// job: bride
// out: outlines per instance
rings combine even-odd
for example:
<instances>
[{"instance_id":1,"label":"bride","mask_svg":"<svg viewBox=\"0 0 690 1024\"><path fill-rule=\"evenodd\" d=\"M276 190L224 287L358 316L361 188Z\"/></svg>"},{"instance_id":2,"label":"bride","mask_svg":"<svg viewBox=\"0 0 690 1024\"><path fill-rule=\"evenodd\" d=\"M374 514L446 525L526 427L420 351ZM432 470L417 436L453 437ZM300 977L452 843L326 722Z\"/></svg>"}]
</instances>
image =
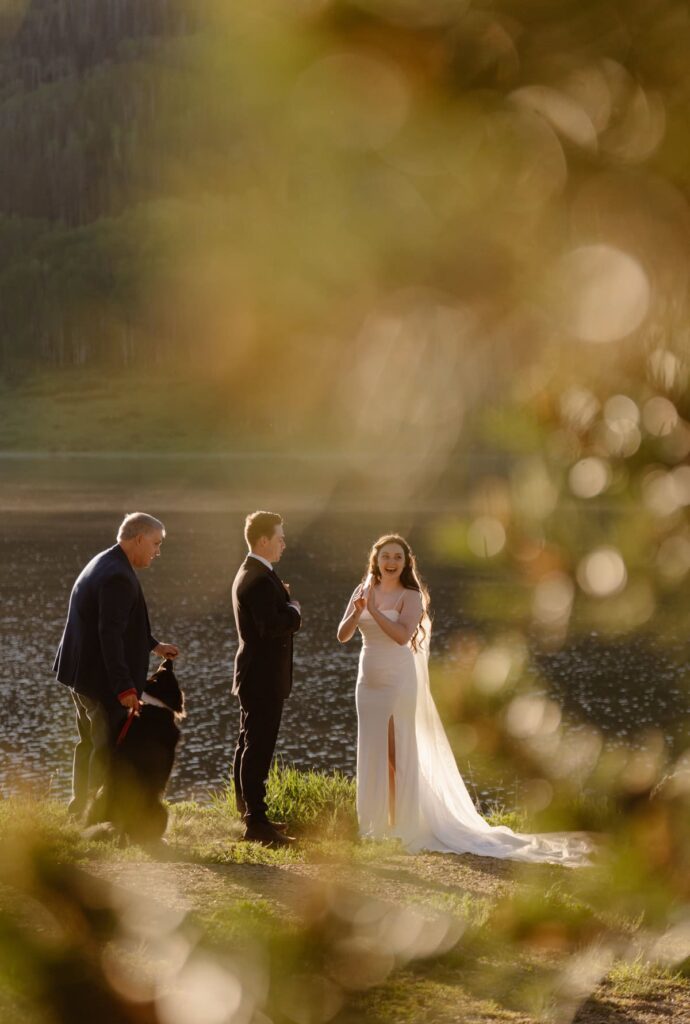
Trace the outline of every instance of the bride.
<instances>
[{"instance_id":1,"label":"bride","mask_svg":"<svg viewBox=\"0 0 690 1024\"><path fill-rule=\"evenodd\" d=\"M395 533L377 539L371 550L366 575L351 596L337 632L341 643L351 640L358 628L363 638L356 688L358 727L357 758L357 810L360 834L369 837L397 836L411 853L423 850L464 853L530 862L550 862L573 866L585 864L592 847L586 839L573 834L521 835L504 826L492 827L478 813L459 772L430 692L427 662L430 633L429 594L418 575L415 558L406 540Z\"/></svg>"}]
</instances>

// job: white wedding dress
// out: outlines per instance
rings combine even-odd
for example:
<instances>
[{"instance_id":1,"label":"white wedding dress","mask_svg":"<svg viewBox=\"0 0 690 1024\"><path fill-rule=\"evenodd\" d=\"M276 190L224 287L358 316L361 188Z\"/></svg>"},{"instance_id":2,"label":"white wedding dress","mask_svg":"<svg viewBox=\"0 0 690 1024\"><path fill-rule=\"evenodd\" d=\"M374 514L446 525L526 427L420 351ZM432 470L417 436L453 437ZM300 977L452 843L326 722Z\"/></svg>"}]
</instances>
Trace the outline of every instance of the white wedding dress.
<instances>
[{"instance_id":1,"label":"white wedding dress","mask_svg":"<svg viewBox=\"0 0 690 1024\"><path fill-rule=\"evenodd\" d=\"M573 833L522 835L502 826L490 826L478 813L462 779L430 691L427 661L430 625L427 621L427 637L417 652L390 639L365 608L358 624L363 639L356 690L358 725L357 762L357 806L360 834L371 838L398 837L410 852L430 851L462 853L536 863L545 862L573 866L587 865L592 848L588 839ZM393 824L389 819L388 729L391 717L394 725L395 749L395 799ZM385 610L382 614L394 621L399 618L398 610Z\"/></svg>"}]
</instances>

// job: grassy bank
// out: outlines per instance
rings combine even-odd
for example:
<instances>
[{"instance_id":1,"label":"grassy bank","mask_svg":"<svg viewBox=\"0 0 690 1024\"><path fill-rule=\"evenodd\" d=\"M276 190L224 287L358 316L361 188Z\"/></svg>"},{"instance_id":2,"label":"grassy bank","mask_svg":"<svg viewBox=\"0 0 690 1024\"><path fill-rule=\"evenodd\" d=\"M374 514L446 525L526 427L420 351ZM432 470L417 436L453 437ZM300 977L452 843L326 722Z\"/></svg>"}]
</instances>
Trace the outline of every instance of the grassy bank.
<instances>
[{"instance_id":1,"label":"grassy bank","mask_svg":"<svg viewBox=\"0 0 690 1024\"><path fill-rule=\"evenodd\" d=\"M684 974L652 952L649 927L631 907L626 915L603 897L607 882L605 866L579 872L546 866L521 866L477 857L433 854L406 855L397 843L360 842L356 837L353 784L346 777L281 769L271 773L270 814L288 821L300 840L295 848L274 851L240 841L241 828L231 793L219 793L210 805L172 804L166 853L87 841L57 803L7 799L0 808L0 1017L21 1024L43 1024L55 1019L70 1020L78 999L109 1006L107 1020L190 1024L226 1020L384 1024L411 1021L513 1022L622 1020L649 1023L690 1012L690 990ZM235 1015L213 1017L211 1002L221 993L239 1000ZM64 982L72 970L82 979L74 991Z\"/></svg>"},{"instance_id":2,"label":"grassy bank","mask_svg":"<svg viewBox=\"0 0 690 1024\"><path fill-rule=\"evenodd\" d=\"M70 369L35 371L18 379L0 378L0 452L186 453L253 452L332 451L342 442L335 423L324 423L321 410L300 406L301 387L297 384L282 394L279 407L267 400L248 374L229 376L211 372L207 367L178 369L151 366L137 370L107 369ZM287 416L287 404L291 402L293 406Z\"/></svg>"},{"instance_id":3,"label":"grassy bank","mask_svg":"<svg viewBox=\"0 0 690 1024\"><path fill-rule=\"evenodd\" d=\"M238 428L219 388L211 383L170 376L165 373L100 373L72 370L55 373L34 374L21 381L0 383L0 451L195 451L227 448Z\"/></svg>"},{"instance_id":4,"label":"grassy bank","mask_svg":"<svg viewBox=\"0 0 690 1024\"><path fill-rule=\"evenodd\" d=\"M290 422L275 406L266 415L244 411L221 381L190 376L116 374L96 376L86 372L63 371L59 374L41 374L11 385L0 380L0 467L3 479L2 506L7 509L119 507L131 499L183 510L245 508L249 501L280 504L281 509L323 507L337 494L369 511L372 504L372 467L368 458L352 452L353 442L312 419L295 415ZM388 508L391 500L384 495L381 504Z\"/></svg>"}]
</instances>

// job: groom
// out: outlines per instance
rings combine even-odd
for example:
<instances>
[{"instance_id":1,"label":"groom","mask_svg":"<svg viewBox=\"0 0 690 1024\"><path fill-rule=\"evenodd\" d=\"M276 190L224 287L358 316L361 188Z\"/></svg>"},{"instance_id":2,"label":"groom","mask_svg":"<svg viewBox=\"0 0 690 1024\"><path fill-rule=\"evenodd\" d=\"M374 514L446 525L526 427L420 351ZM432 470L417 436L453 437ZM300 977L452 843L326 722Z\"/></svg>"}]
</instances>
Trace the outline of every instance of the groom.
<instances>
[{"instance_id":1,"label":"groom","mask_svg":"<svg viewBox=\"0 0 690 1024\"><path fill-rule=\"evenodd\" d=\"M286 546L282 516L271 512L257 511L247 516L244 533L249 552L235 578L232 589L233 608L239 643L235 661L233 691L240 701L240 727L233 767L235 793L238 808L245 821L244 839L257 841L268 846L289 845L293 840L267 819L266 782L278 734L284 699L289 696L292 684L292 638L301 625L301 605L290 597L289 587L280 580L273 567L279 560Z\"/></svg>"}]
</instances>

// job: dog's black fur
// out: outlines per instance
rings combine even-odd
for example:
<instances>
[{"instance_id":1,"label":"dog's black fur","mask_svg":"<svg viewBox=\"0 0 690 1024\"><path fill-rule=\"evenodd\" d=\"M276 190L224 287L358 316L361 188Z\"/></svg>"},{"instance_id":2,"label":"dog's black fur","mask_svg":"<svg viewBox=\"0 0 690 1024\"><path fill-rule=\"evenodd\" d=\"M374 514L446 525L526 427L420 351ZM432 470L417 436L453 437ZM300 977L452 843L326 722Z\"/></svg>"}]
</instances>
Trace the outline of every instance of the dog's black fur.
<instances>
[{"instance_id":1,"label":"dog's black fur","mask_svg":"<svg viewBox=\"0 0 690 1024\"><path fill-rule=\"evenodd\" d=\"M184 697L174 673L172 661L167 658L147 681L144 691L164 703L166 708L144 703L116 750L113 757L109 780L99 791L87 814L87 824L92 826L105 822L112 823L110 833L135 843L151 843L161 839L167 826L168 813L163 803L163 798L172 769L180 734L178 722L184 715Z\"/></svg>"}]
</instances>

